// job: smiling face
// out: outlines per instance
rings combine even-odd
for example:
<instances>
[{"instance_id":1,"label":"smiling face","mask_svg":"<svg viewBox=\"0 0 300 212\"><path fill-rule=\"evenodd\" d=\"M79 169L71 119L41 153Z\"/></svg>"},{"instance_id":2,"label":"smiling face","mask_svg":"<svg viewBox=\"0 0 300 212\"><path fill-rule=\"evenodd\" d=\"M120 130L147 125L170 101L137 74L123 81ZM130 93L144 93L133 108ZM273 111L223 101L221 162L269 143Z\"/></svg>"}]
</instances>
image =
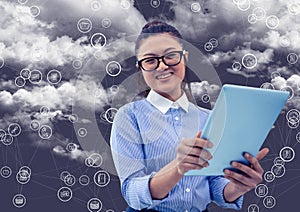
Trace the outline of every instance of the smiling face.
<instances>
[{"instance_id":1,"label":"smiling face","mask_svg":"<svg viewBox=\"0 0 300 212\"><path fill-rule=\"evenodd\" d=\"M184 59L182 58L180 63L175 66L167 66L161 59L158 67L154 70L150 72L143 71L143 76L145 81L150 88L154 90L158 93L167 98L173 101L177 100L182 94L181 88L181 84L184 78L185 72L185 68ZM151 57L159 57L167 54L174 51L183 51L182 47L178 40L167 33L159 33L161 34L153 35L142 40L139 47L137 55L138 60ZM183 55L184 57L188 55Z\"/></svg>"}]
</instances>

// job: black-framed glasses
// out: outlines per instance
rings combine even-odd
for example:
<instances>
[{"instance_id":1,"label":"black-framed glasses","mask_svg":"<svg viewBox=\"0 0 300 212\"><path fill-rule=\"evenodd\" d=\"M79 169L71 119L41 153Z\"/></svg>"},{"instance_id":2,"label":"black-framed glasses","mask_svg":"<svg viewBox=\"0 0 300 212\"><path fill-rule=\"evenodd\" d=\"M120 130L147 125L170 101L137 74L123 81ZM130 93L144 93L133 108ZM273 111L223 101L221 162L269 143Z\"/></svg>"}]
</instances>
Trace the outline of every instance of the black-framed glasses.
<instances>
[{"instance_id":1,"label":"black-framed glasses","mask_svg":"<svg viewBox=\"0 0 300 212\"><path fill-rule=\"evenodd\" d=\"M153 71L159 67L161 60L165 65L170 66L174 66L178 65L181 61L182 57L185 53L186 51L184 50L182 51L173 51L166 54L162 56L158 57L150 57L144 58L138 61L137 62L138 66L144 71L150 72Z\"/></svg>"}]
</instances>

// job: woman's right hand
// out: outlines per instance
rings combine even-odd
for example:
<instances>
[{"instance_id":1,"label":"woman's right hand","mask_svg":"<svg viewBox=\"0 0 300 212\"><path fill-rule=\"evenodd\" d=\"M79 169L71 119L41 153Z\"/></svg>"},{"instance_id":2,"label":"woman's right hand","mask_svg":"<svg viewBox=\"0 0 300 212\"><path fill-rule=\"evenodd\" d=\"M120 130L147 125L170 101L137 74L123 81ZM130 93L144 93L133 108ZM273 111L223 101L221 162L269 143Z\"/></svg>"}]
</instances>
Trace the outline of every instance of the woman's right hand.
<instances>
[{"instance_id":1,"label":"woman's right hand","mask_svg":"<svg viewBox=\"0 0 300 212\"><path fill-rule=\"evenodd\" d=\"M200 131L196 136L195 138L184 138L181 142L177 148L177 155L176 157L178 173L182 175L186 172L190 170L193 170L197 169L199 170L209 165L208 160L209 160L213 157L212 156L209 151L205 150L208 148L212 148L213 144L209 141L202 138L200 138L202 131Z\"/></svg>"}]
</instances>

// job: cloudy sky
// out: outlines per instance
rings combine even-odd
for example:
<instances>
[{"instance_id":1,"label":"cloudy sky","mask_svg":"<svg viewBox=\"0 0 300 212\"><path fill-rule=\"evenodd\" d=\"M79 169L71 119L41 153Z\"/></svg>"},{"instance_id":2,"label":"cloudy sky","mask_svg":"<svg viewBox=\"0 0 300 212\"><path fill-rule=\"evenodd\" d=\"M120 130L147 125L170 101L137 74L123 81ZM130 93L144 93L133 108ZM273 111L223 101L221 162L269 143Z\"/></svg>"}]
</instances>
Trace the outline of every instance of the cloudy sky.
<instances>
[{"instance_id":1,"label":"cloudy sky","mask_svg":"<svg viewBox=\"0 0 300 212\"><path fill-rule=\"evenodd\" d=\"M205 77L201 82L196 77L191 84L192 92L198 104L209 107L213 105L217 98L222 84L227 83L258 87L265 85L278 90L290 90L291 96L284 109L282 117L291 109L300 110L300 59L300 3L296 0L187 0L151 0L147 1L139 0L36 0L0 0L0 128L7 132L10 123L19 123L23 133L14 138L14 143L9 146L1 145L4 161L9 161L14 164L13 152L23 146L27 150L17 153L23 155L27 152L36 152L41 149L51 155L53 163L66 159L79 166L84 166L85 158L103 148L102 156L107 162L102 165L114 175L110 155L106 152L111 124L109 119L110 107L118 108L128 102L132 101L139 91L135 81L137 76L134 65L134 42L142 27L148 20L161 19L175 26L182 34L185 40L202 52L222 83L216 83ZM282 118L282 124L272 129L281 136L266 164L274 159L283 145L295 146L297 142L293 136L298 130L289 127L286 119ZM31 125L34 120L41 126L48 126L51 130L51 136L46 139L41 137L41 130L34 130ZM197 53L189 63L191 67L197 67ZM66 148L69 143L75 143L76 151L68 151ZM92 43L98 38L106 41L105 45ZM202 102L203 95L210 96L210 103ZM199 76L202 71L200 66L199 70L192 69L195 76ZM109 72L109 67L117 64L116 68ZM11 156L3 153L11 150ZM44 160L35 156L34 160ZM107 201L107 209L112 202ZM100 139L101 145L95 148ZM87 140L94 140L87 145ZM46 107L46 112L40 110ZM114 185L118 184L116 179Z\"/></svg>"}]
</instances>

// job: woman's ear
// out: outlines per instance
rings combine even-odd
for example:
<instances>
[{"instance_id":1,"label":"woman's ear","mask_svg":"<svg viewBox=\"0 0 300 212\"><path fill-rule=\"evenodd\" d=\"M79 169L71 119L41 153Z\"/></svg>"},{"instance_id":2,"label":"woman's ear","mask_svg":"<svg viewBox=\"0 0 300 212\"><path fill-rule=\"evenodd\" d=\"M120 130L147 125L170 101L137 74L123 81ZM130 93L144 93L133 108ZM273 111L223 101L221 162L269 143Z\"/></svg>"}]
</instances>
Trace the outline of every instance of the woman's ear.
<instances>
[{"instance_id":1,"label":"woman's ear","mask_svg":"<svg viewBox=\"0 0 300 212\"><path fill-rule=\"evenodd\" d=\"M185 62L188 62L188 58L189 52L187 51L185 51L184 58L185 58Z\"/></svg>"}]
</instances>

